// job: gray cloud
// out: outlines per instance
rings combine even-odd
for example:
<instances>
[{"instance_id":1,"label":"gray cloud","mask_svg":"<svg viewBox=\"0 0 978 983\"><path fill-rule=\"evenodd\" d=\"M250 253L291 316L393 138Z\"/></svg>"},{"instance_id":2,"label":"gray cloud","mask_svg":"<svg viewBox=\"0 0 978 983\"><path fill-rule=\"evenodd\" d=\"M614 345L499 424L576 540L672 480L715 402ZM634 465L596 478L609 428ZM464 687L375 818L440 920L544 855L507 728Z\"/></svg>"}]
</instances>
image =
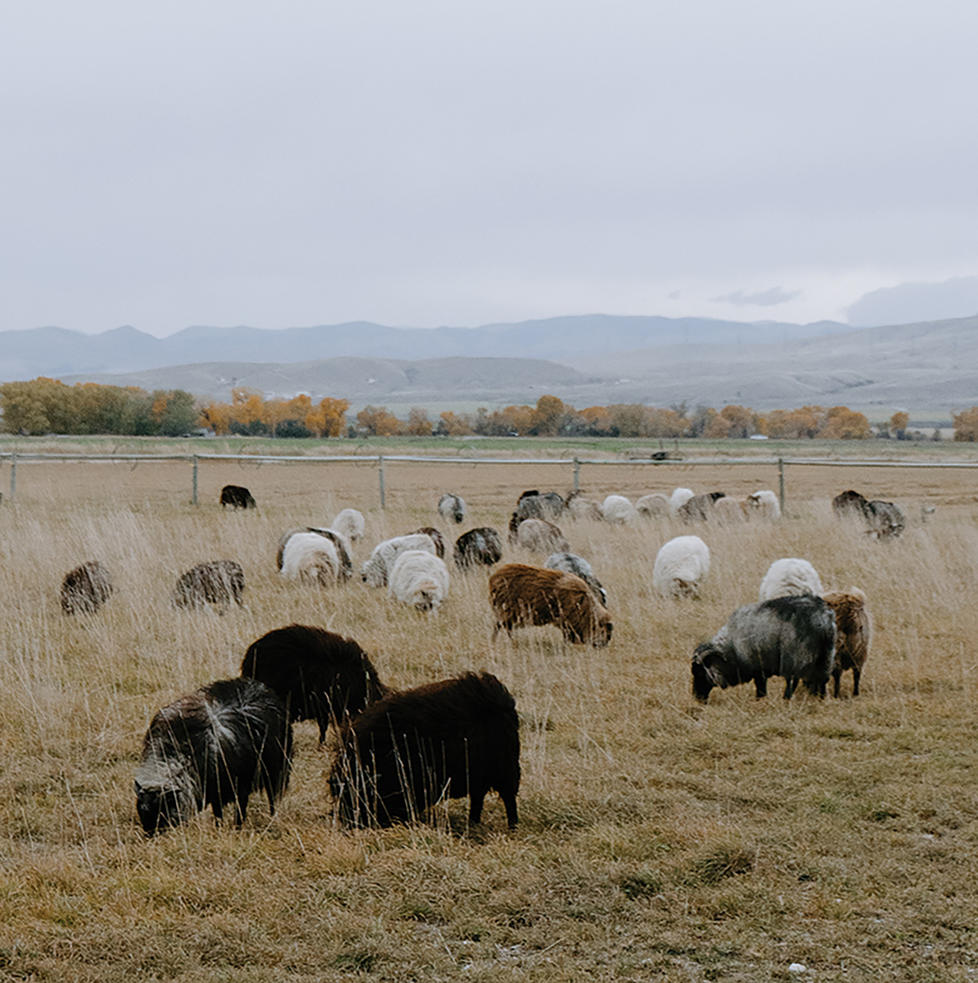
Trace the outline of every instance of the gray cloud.
<instances>
[{"instance_id":1,"label":"gray cloud","mask_svg":"<svg viewBox=\"0 0 978 983\"><path fill-rule=\"evenodd\" d=\"M849 323L858 326L874 326L911 323L973 316L978 313L978 276L953 278L940 282L908 282L866 293L846 309Z\"/></svg>"},{"instance_id":2,"label":"gray cloud","mask_svg":"<svg viewBox=\"0 0 978 983\"><path fill-rule=\"evenodd\" d=\"M741 289L728 294L711 298L711 302L720 302L732 304L736 306L775 306L787 303L801 296L802 290L786 291L780 285L765 290L752 293L746 293Z\"/></svg>"}]
</instances>

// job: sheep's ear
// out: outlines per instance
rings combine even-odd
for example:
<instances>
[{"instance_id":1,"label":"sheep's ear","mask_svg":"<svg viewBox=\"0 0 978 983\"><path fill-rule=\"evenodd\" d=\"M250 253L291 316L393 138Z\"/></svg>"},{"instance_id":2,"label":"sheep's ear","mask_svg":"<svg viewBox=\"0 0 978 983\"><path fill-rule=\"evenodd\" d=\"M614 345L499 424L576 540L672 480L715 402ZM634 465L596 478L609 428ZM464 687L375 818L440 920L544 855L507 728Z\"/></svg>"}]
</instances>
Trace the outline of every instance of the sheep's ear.
<instances>
[{"instance_id":1,"label":"sheep's ear","mask_svg":"<svg viewBox=\"0 0 978 983\"><path fill-rule=\"evenodd\" d=\"M133 785L134 787L134 791L137 795L143 791L142 787L138 781L139 780L134 780Z\"/></svg>"},{"instance_id":2,"label":"sheep's ear","mask_svg":"<svg viewBox=\"0 0 978 983\"><path fill-rule=\"evenodd\" d=\"M705 673L713 685L722 688L726 688L728 684L720 669L723 663L722 658L714 651L708 649L705 651L697 651L694 656L694 660L703 667Z\"/></svg>"}]
</instances>

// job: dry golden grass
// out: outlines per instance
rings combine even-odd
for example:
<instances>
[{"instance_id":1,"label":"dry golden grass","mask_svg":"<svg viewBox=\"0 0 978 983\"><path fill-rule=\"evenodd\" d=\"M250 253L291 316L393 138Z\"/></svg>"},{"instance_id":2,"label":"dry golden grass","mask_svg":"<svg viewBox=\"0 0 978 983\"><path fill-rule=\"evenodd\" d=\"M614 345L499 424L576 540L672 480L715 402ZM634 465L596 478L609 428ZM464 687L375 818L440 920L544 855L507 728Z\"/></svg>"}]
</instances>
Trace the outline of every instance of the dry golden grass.
<instances>
[{"instance_id":1,"label":"dry golden grass","mask_svg":"<svg viewBox=\"0 0 978 983\"><path fill-rule=\"evenodd\" d=\"M556 629L525 629L491 647L485 573L454 577L450 597L436 617L421 617L357 582L329 590L280 583L273 567L277 537L295 524L328 522L342 506L364 507L368 531L357 561L381 538L433 523L438 490L458 490L471 505L467 524L504 527L516 496L523 487L567 487L542 469L399 467L386 514L378 511L373 467L207 467L199 509L190 507L188 466L25 465L18 476L18 501L0 505L0 979L109 981L518 980L971 980L978 971L976 709L978 530L971 473L811 470L792 472L789 515L781 524L698 530L713 550L713 568L698 602L660 600L651 590L652 560L662 541L689 530L654 521L626 528L565 520L564 532L607 587L616 633L607 650L564 645ZM180 829L146 841L136 821L132 780L142 736L155 709L206 682L235 674L248 642L294 620L352 634L370 652L385 682L407 687L471 668L493 670L514 692L521 715L523 780L518 831L508 833L500 801L490 795L481 829L467 829L465 802L449 802L427 824L384 831L342 832L334 823L325 779L328 763L311 722L298 725L293 781L274 820L256 795L243 830L217 827L209 813ZM739 604L752 601L769 562L793 554L811 559L827 587L864 589L877 632L859 699L777 698L755 701L750 686L714 693L705 708L690 697L689 655ZM247 573L246 606L222 616L173 609L168 598L178 574L201 559L238 558ZM587 475L590 495L666 490L678 483L741 494L775 482L730 466L673 473L622 468ZM879 545L832 520L827 498L847 486L897 499L912 520L902 540ZM118 590L100 615L68 620L58 609L57 588L67 569L95 557L112 569ZM216 492L225 481L249 485L259 502L258 513L221 513ZM923 501L939 507L926 525L918 519Z\"/></svg>"}]
</instances>

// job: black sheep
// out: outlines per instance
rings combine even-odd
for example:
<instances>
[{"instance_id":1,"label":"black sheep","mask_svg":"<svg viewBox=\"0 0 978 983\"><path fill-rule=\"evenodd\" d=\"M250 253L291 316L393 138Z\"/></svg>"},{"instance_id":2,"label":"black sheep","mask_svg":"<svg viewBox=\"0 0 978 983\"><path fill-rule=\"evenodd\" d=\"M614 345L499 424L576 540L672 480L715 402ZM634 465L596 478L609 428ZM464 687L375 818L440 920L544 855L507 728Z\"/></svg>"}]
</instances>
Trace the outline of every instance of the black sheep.
<instances>
[{"instance_id":1,"label":"black sheep","mask_svg":"<svg viewBox=\"0 0 978 983\"><path fill-rule=\"evenodd\" d=\"M294 624L268 632L250 644L242 662L241 676L259 679L276 692L285 703L292 720L314 719L318 721L320 742L324 741L329 722L341 722L349 715L359 713L368 704L379 699L387 692L368 656L355 641L314 626Z\"/></svg>"},{"instance_id":2,"label":"black sheep","mask_svg":"<svg viewBox=\"0 0 978 983\"><path fill-rule=\"evenodd\" d=\"M418 819L444 796L454 798L470 796L469 822L480 823L485 793L494 788L503 800L510 829L518 823L516 799L520 781L518 717L512 695L493 674L472 672L407 691L392 693L343 726L339 751L330 773L330 787L342 822L347 826L388 825Z\"/></svg>"},{"instance_id":3,"label":"black sheep","mask_svg":"<svg viewBox=\"0 0 978 983\"><path fill-rule=\"evenodd\" d=\"M229 484L224 486L221 490L220 497L220 503L222 507L232 506L235 509L253 509L257 507L256 502L249 489L243 486L233 485Z\"/></svg>"},{"instance_id":4,"label":"black sheep","mask_svg":"<svg viewBox=\"0 0 978 983\"><path fill-rule=\"evenodd\" d=\"M456 541L453 552L454 564L460 569L467 569L481 565L490 566L498 562L502 556L502 541L498 531L491 527L479 527L462 534Z\"/></svg>"},{"instance_id":5,"label":"black sheep","mask_svg":"<svg viewBox=\"0 0 978 983\"><path fill-rule=\"evenodd\" d=\"M88 561L68 572L63 579L60 590L60 602L63 612L67 615L93 613L105 603L114 590L108 570L98 561Z\"/></svg>"},{"instance_id":6,"label":"black sheep","mask_svg":"<svg viewBox=\"0 0 978 983\"><path fill-rule=\"evenodd\" d=\"M250 793L258 788L265 790L271 814L288 785L293 732L281 700L265 685L255 680L238 678L216 681L160 710L153 718L144 739L141 760L134 779L138 815L144 831L150 835L187 821L195 814L210 805L217 820L222 820L225 806L231 804L237 826L244 822Z\"/></svg>"},{"instance_id":7,"label":"black sheep","mask_svg":"<svg viewBox=\"0 0 978 983\"><path fill-rule=\"evenodd\" d=\"M186 571L178 578L173 597L173 602L176 606L197 609L203 608L208 603L216 605L222 614L227 609L232 600L240 606L244 586L244 575L242 567L236 561L222 560L199 564Z\"/></svg>"}]
</instances>

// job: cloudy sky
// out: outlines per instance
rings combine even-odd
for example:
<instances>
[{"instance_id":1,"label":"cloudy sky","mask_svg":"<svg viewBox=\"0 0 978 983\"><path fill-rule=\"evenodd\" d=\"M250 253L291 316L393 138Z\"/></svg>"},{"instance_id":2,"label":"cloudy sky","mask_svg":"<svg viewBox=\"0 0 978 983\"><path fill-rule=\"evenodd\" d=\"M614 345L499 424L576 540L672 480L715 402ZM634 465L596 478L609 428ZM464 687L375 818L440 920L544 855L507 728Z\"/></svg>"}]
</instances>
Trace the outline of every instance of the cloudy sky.
<instances>
[{"instance_id":1,"label":"cloudy sky","mask_svg":"<svg viewBox=\"0 0 978 983\"><path fill-rule=\"evenodd\" d=\"M36 1L7 9L0 32L0 330L55 324L88 332L129 324L161 336L192 324L280 327L364 319L402 326L464 325L586 312L808 320L893 318L908 290L932 293L941 315L978 300L978 145L974 128L978 90L978 4L965 0L896 3L891 0L603 0L492 0L333 3L172 0L166 3Z\"/></svg>"}]
</instances>

